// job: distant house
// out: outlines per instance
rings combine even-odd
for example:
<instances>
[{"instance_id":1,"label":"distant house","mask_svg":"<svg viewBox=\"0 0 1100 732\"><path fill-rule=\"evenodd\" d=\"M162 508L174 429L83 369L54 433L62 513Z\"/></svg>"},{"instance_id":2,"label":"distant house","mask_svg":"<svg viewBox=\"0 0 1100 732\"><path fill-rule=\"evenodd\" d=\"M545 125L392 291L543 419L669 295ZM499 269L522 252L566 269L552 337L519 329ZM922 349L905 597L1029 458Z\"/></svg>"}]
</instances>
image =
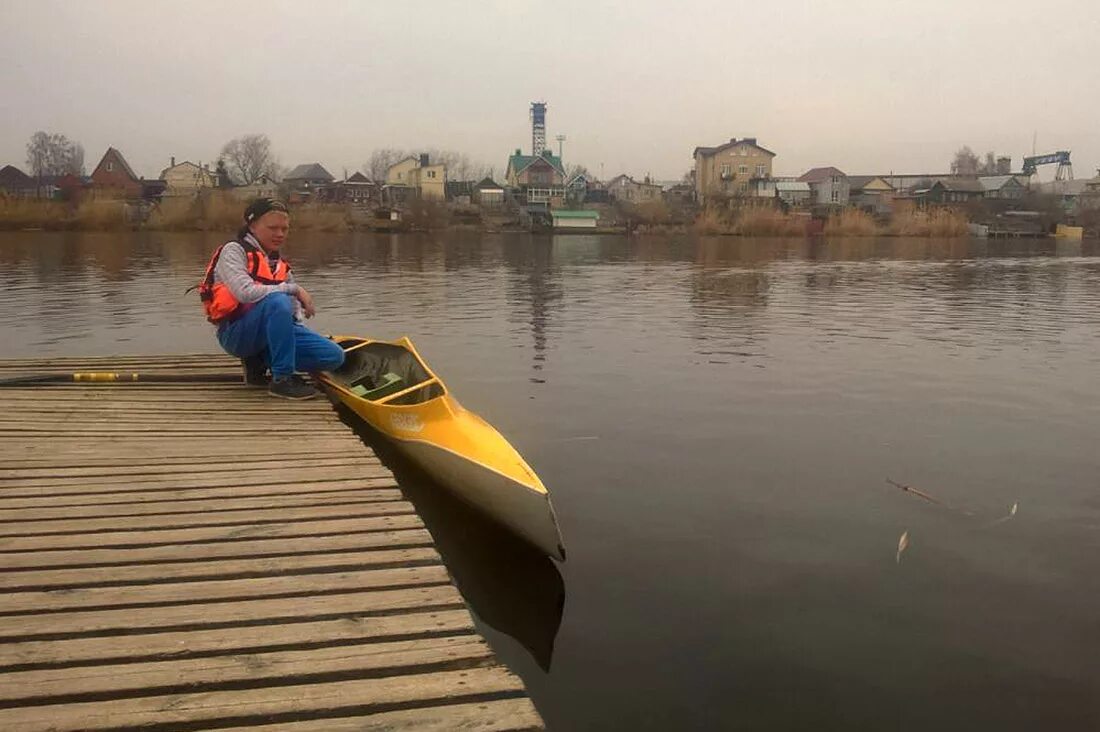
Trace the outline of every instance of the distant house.
<instances>
[{"instance_id":1,"label":"distant house","mask_svg":"<svg viewBox=\"0 0 1100 732\"><path fill-rule=\"evenodd\" d=\"M1100 170L1098 170L1096 177L1085 181L1085 190L1078 196L1077 205L1081 211L1087 210L1100 209Z\"/></svg>"},{"instance_id":2,"label":"distant house","mask_svg":"<svg viewBox=\"0 0 1100 732\"><path fill-rule=\"evenodd\" d=\"M995 176L980 176L978 179L984 190L984 197L988 199L995 199L1014 200L1022 198L1028 190L1019 180L1017 176L1009 175L997 175Z\"/></svg>"},{"instance_id":3,"label":"distant house","mask_svg":"<svg viewBox=\"0 0 1100 732\"><path fill-rule=\"evenodd\" d=\"M607 185L608 194L611 199L637 204L661 199L661 186L653 184L647 176L642 183L624 174L612 178Z\"/></svg>"},{"instance_id":4,"label":"distant house","mask_svg":"<svg viewBox=\"0 0 1100 732\"><path fill-rule=\"evenodd\" d=\"M813 203L819 205L846 206L849 200L850 186L847 175L835 167L830 166L811 169L797 179L810 185Z\"/></svg>"},{"instance_id":5,"label":"distant house","mask_svg":"<svg viewBox=\"0 0 1100 732\"><path fill-rule=\"evenodd\" d=\"M445 183L445 194L446 200L459 204L468 205L473 202L473 196L474 188L476 184L472 181L453 181L447 180Z\"/></svg>"},{"instance_id":6,"label":"distant house","mask_svg":"<svg viewBox=\"0 0 1100 732\"><path fill-rule=\"evenodd\" d=\"M565 182L565 173L561 159L548 150L537 156L524 155L517 149L509 158L506 169L506 178L508 186L528 205L546 205L552 208L563 206L566 197Z\"/></svg>"},{"instance_id":7,"label":"distant house","mask_svg":"<svg viewBox=\"0 0 1100 732\"><path fill-rule=\"evenodd\" d=\"M696 147L693 153L695 165L695 188L697 200L704 204L708 196L723 195L749 195L752 179L764 179L772 177L772 163L777 154L758 145L756 138L745 138L741 140L732 137L729 142L715 147Z\"/></svg>"},{"instance_id":8,"label":"distant house","mask_svg":"<svg viewBox=\"0 0 1100 732\"><path fill-rule=\"evenodd\" d=\"M666 202L673 205L681 206L690 204L694 201L695 191L694 185L687 183L678 183L666 188L663 192L663 196Z\"/></svg>"},{"instance_id":9,"label":"distant house","mask_svg":"<svg viewBox=\"0 0 1100 732\"><path fill-rule=\"evenodd\" d=\"M977 178L951 177L945 179L938 180L929 188L925 198L930 201L943 204L960 203L965 203L983 198L985 194L985 188Z\"/></svg>"},{"instance_id":10,"label":"distant house","mask_svg":"<svg viewBox=\"0 0 1100 732\"><path fill-rule=\"evenodd\" d=\"M164 181L166 186L164 196L180 196L193 195L201 190L210 189L217 187L217 174L208 167L185 161L177 164L174 156L170 160L170 165L161 171L160 179Z\"/></svg>"},{"instance_id":11,"label":"distant house","mask_svg":"<svg viewBox=\"0 0 1100 732\"><path fill-rule=\"evenodd\" d=\"M586 200L586 196L589 186L589 176L584 173L576 173L565 182L566 194L568 200L575 203L582 203Z\"/></svg>"},{"instance_id":12,"label":"distant house","mask_svg":"<svg viewBox=\"0 0 1100 732\"><path fill-rule=\"evenodd\" d=\"M137 176L119 151L110 146L91 174L93 188L97 196L117 198L133 199L142 198L146 190L142 179Z\"/></svg>"},{"instance_id":13,"label":"distant house","mask_svg":"<svg viewBox=\"0 0 1100 732\"><path fill-rule=\"evenodd\" d=\"M849 188L849 203L862 209L878 213L887 213L894 189L885 179L879 176L861 175L861 176L848 176Z\"/></svg>"},{"instance_id":14,"label":"distant house","mask_svg":"<svg viewBox=\"0 0 1100 732\"><path fill-rule=\"evenodd\" d=\"M499 209L503 207L505 202L505 191L503 185L496 183L491 177L487 177L475 184L472 194L472 202L484 209Z\"/></svg>"},{"instance_id":15,"label":"distant house","mask_svg":"<svg viewBox=\"0 0 1100 732\"><path fill-rule=\"evenodd\" d=\"M420 158L417 156L409 156L398 161L387 168L385 176L385 185L392 185L409 186L412 181L412 177L411 172L420 166Z\"/></svg>"},{"instance_id":16,"label":"distant house","mask_svg":"<svg viewBox=\"0 0 1100 732\"><path fill-rule=\"evenodd\" d=\"M394 202L399 202L411 194L428 200L444 200L446 196L446 187L447 173L445 164L432 164L428 154L407 157L390 166L386 171L385 185L390 191L388 198Z\"/></svg>"},{"instance_id":17,"label":"distant house","mask_svg":"<svg viewBox=\"0 0 1100 732\"><path fill-rule=\"evenodd\" d=\"M319 185L314 189L315 195L315 200L319 202L343 204L362 207L367 206L380 200L380 187L368 179L362 172L357 172L342 181Z\"/></svg>"},{"instance_id":18,"label":"distant house","mask_svg":"<svg viewBox=\"0 0 1100 732\"><path fill-rule=\"evenodd\" d=\"M897 194L911 194L916 191L930 189L936 181L954 179L960 177L953 174L946 173L932 174L890 174L874 176L883 179Z\"/></svg>"},{"instance_id":19,"label":"distant house","mask_svg":"<svg viewBox=\"0 0 1100 732\"><path fill-rule=\"evenodd\" d=\"M227 189L230 195L241 201L251 201L260 198L273 198L278 196L279 190L279 184L266 175L262 175L255 181L246 185L234 186Z\"/></svg>"},{"instance_id":20,"label":"distant house","mask_svg":"<svg viewBox=\"0 0 1100 732\"><path fill-rule=\"evenodd\" d=\"M297 165L283 180L282 186L287 192L288 199L292 202L306 202L314 199L315 190L319 187L332 183L335 179L321 164L315 163Z\"/></svg>"},{"instance_id":21,"label":"distant house","mask_svg":"<svg viewBox=\"0 0 1100 732\"><path fill-rule=\"evenodd\" d=\"M0 195L12 198L25 198L34 197L37 193L36 181L19 169L11 165L7 165L0 169Z\"/></svg>"},{"instance_id":22,"label":"distant house","mask_svg":"<svg viewBox=\"0 0 1100 732\"><path fill-rule=\"evenodd\" d=\"M786 205L792 207L802 207L807 205L811 202L812 196L812 192L809 184L803 181L778 180L774 182L775 196Z\"/></svg>"},{"instance_id":23,"label":"distant house","mask_svg":"<svg viewBox=\"0 0 1100 732\"><path fill-rule=\"evenodd\" d=\"M1040 183L1038 189L1042 194L1057 197L1063 209L1067 212L1071 212L1078 207L1080 198L1090 190L1091 183L1090 179L1073 179L1069 180L1056 180Z\"/></svg>"}]
</instances>

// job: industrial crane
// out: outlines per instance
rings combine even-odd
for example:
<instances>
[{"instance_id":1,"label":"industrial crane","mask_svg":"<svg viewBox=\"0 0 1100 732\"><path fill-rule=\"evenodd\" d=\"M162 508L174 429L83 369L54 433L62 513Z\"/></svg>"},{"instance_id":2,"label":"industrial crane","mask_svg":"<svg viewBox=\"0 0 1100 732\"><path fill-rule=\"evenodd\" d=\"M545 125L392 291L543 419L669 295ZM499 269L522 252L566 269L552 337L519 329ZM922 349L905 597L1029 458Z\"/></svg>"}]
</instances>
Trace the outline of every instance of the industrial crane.
<instances>
[{"instance_id":1,"label":"industrial crane","mask_svg":"<svg viewBox=\"0 0 1100 732\"><path fill-rule=\"evenodd\" d=\"M1073 180L1073 171L1069 151L1060 151L1053 153L1031 156L1023 158L1023 174L1028 175L1035 175L1038 165L1054 164L1058 165L1055 177L1056 181Z\"/></svg>"}]
</instances>

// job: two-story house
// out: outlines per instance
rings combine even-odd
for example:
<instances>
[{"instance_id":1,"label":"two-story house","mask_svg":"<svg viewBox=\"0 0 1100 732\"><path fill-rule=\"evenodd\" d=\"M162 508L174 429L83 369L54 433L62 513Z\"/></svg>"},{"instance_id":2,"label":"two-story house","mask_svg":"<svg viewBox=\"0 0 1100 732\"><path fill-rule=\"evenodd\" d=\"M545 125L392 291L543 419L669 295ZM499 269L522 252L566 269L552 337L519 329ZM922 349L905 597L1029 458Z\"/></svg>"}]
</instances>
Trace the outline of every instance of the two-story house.
<instances>
[{"instance_id":1,"label":"two-story house","mask_svg":"<svg viewBox=\"0 0 1100 732\"><path fill-rule=\"evenodd\" d=\"M764 179L772 177L772 162L777 154L760 146L755 138L746 138L739 140L733 138L727 143L714 147L698 147L694 149L696 198L704 204L709 196L751 196L751 180Z\"/></svg>"},{"instance_id":2,"label":"two-story house","mask_svg":"<svg viewBox=\"0 0 1100 732\"><path fill-rule=\"evenodd\" d=\"M143 180L137 176L119 151L110 146L91 174L92 186L98 196L116 198L134 199L142 197L144 190Z\"/></svg>"},{"instance_id":3,"label":"two-story house","mask_svg":"<svg viewBox=\"0 0 1100 732\"><path fill-rule=\"evenodd\" d=\"M445 164L431 164L429 154L421 154L417 156L409 156L391 165L386 171L385 186L393 192L401 191L414 193L421 198L433 200L444 200L446 196L447 173ZM403 200L404 196L394 193L391 198Z\"/></svg>"},{"instance_id":4,"label":"two-story house","mask_svg":"<svg viewBox=\"0 0 1100 732\"><path fill-rule=\"evenodd\" d=\"M187 161L177 164L175 157L170 157L170 165L161 171L160 178L166 183L165 196L193 195L201 190L215 188L217 184L217 176L208 166L204 166Z\"/></svg>"},{"instance_id":5,"label":"two-story house","mask_svg":"<svg viewBox=\"0 0 1100 732\"><path fill-rule=\"evenodd\" d=\"M546 205L554 207L563 205L566 197L565 184L565 174L561 159L545 149L540 156L523 155L517 148L513 155L509 157L506 170L506 178L508 186L517 193L520 200L525 200L527 204Z\"/></svg>"},{"instance_id":6,"label":"two-story house","mask_svg":"<svg viewBox=\"0 0 1100 732\"><path fill-rule=\"evenodd\" d=\"M849 200L850 186L847 175L843 171L831 166L812 168L797 179L806 183L810 186L812 202L817 205L834 206L846 206Z\"/></svg>"}]
</instances>

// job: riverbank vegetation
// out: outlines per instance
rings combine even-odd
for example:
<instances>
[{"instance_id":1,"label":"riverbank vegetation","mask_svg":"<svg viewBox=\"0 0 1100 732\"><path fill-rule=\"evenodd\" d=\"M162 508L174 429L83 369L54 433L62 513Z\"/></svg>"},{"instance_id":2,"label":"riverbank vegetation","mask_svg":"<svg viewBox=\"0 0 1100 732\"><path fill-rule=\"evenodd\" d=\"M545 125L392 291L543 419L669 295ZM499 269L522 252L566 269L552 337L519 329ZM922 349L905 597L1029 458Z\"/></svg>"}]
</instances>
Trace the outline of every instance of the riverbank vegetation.
<instances>
[{"instance_id":1,"label":"riverbank vegetation","mask_svg":"<svg viewBox=\"0 0 1100 732\"><path fill-rule=\"evenodd\" d=\"M786 211L772 206L711 206L698 211L673 207L659 200L636 204L611 205L600 211L601 223L615 231L647 233L667 232L762 237L785 237L815 235L830 237L906 236L913 237L959 237L968 235L967 218L963 212L947 208L919 208L910 204L897 205L889 216L877 217L857 209L845 209L830 215L813 216L807 211ZM142 229L168 231L233 231L240 226L243 202L226 195L210 194L191 197L168 197L156 203L136 204L117 200L89 198L75 202L0 197L0 229L109 230ZM491 225L475 207L457 207L438 202L414 199L403 208L402 229L437 230L452 228L498 230L500 225ZM367 211L334 204L304 204L291 207L294 229L337 233L374 227L375 221Z\"/></svg>"},{"instance_id":2,"label":"riverbank vegetation","mask_svg":"<svg viewBox=\"0 0 1100 732\"><path fill-rule=\"evenodd\" d=\"M968 235L967 218L962 212L944 208L922 209L907 205L898 207L889 217L878 218L858 209L844 209L837 213L816 218L805 212L786 212L776 208L751 206L731 210L714 207L702 210L691 225L694 232L703 235L775 236L784 237L821 234L827 237L869 237L892 236L931 237L959 237Z\"/></svg>"}]
</instances>

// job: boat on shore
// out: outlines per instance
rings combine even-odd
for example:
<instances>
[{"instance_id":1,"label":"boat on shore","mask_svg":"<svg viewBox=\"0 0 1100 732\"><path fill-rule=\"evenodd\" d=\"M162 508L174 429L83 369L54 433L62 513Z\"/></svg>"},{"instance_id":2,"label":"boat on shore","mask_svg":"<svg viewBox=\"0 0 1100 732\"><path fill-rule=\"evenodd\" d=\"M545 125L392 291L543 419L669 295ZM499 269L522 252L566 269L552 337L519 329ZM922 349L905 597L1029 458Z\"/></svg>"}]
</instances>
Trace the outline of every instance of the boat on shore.
<instances>
[{"instance_id":1,"label":"boat on shore","mask_svg":"<svg viewBox=\"0 0 1100 732\"><path fill-rule=\"evenodd\" d=\"M338 370L323 373L319 380L328 393L389 439L401 452L442 485L549 556L563 561L565 553L549 493L536 474L509 442L491 425L459 404L442 381L423 360L407 337L391 342L354 337L333 338L345 350L345 362Z\"/></svg>"}]
</instances>

